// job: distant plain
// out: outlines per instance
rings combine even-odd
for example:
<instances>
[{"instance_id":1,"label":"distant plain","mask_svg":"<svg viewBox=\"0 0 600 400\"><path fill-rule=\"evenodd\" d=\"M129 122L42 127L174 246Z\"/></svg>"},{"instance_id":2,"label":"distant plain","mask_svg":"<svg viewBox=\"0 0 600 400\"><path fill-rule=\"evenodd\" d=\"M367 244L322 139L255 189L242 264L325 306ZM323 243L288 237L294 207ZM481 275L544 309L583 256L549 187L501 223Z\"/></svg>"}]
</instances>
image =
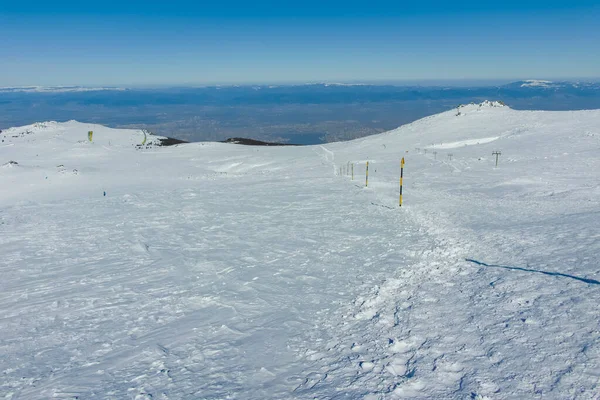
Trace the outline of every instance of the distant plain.
<instances>
[{"instance_id":1,"label":"distant plain","mask_svg":"<svg viewBox=\"0 0 600 400\"><path fill-rule=\"evenodd\" d=\"M454 86L450 85L423 86L419 85L356 85L334 84L223 86L200 87L103 89L99 90L80 90L76 87L43 89L0 88L0 129L49 120L65 121L75 119L82 122L96 123L118 128L143 128L157 134L188 141L218 141L233 137L246 137L260 140L299 144L317 144L352 139L387 131L421 118L454 108L461 104L486 100L500 100L516 110L576 110L600 108L600 83L529 81L519 81L507 84Z\"/></svg>"}]
</instances>

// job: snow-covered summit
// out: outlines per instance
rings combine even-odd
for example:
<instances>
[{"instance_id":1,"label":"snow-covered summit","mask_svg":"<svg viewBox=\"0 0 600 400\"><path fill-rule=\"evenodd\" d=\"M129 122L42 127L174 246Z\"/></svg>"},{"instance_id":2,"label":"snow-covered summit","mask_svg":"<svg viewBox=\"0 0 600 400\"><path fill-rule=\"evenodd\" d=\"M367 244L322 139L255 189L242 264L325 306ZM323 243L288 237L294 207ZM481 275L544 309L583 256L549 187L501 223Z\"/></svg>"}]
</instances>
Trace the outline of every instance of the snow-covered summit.
<instances>
[{"instance_id":1,"label":"snow-covered summit","mask_svg":"<svg viewBox=\"0 0 600 400\"><path fill-rule=\"evenodd\" d=\"M542 80L525 80L521 85L521 87L540 87L547 88L552 87L554 83L552 81Z\"/></svg>"},{"instance_id":2,"label":"snow-covered summit","mask_svg":"<svg viewBox=\"0 0 600 400\"><path fill-rule=\"evenodd\" d=\"M460 104L456 109L456 116L462 116L469 112L477 111L481 111L482 109L505 108L509 108L501 101L492 101L486 100L480 103Z\"/></svg>"},{"instance_id":3,"label":"snow-covered summit","mask_svg":"<svg viewBox=\"0 0 600 400\"><path fill-rule=\"evenodd\" d=\"M479 107L490 107L494 108L501 107L508 107L501 101L492 101L486 100L478 104Z\"/></svg>"},{"instance_id":4,"label":"snow-covered summit","mask_svg":"<svg viewBox=\"0 0 600 400\"><path fill-rule=\"evenodd\" d=\"M462 104L457 107L459 109L474 109L491 108L495 108L508 107L501 101L494 101L486 100L480 103L474 103L474 102L467 104Z\"/></svg>"}]
</instances>

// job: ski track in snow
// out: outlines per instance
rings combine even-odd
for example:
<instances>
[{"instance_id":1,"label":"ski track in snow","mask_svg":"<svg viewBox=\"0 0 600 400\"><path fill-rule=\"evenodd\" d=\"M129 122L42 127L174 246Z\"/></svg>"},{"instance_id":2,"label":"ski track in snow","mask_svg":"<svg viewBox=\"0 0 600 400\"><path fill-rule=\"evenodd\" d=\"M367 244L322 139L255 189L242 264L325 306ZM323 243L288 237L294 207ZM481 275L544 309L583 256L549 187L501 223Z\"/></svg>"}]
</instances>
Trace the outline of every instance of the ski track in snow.
<instances>
[{"instance_id":1,"label":"ski track in snow","mask_svg":"<svg viewBox=\"0 0 600 400\"><path fill-rule=\"evenodd\" d=\"M0 195L0 274L0 356L3 360L0 391L5 398L260 399L268 398L463 399L561 398L598 399L600 376L599 288L590 282L600 280L599 187L596 130L600 115L598 111L565 113L520 112L500 107L465 106L458 117L453 111L424 119L391 132L344 143L302 148L261 148L201 143L165 149L131 150L140 134L93 126L98 143L91 144L71 139L93 128L74 122L34 126L2 132L13 141L0 149L1 163L13 158L20 163L0 170L0 186L12 189ZM398 158L407 156L403 209L397 209ZM433 144L453 150L453 159L413 151ZM339 166L354 163L355 180L339 175ZM494 170L490 151L502 148L501 167ZM364 188L364 163L371 161L369 188Z\"/></svg>"}]
</instances>

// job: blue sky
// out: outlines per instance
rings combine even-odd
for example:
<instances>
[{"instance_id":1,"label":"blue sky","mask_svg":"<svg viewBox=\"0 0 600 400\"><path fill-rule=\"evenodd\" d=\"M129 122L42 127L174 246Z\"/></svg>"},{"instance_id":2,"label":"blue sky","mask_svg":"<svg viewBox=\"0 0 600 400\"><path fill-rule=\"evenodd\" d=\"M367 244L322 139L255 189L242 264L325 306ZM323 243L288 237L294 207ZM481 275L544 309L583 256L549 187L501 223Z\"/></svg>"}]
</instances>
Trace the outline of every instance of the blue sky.
<instances>
[{"instance_id":1,"label":"blue sky","mask_svg":"<svg viewBox=\"0 0 600 400\"><path fill-rule=\"evenodd\" d=\"M201 2L163 1L38 1L20 2L0 0L0 86L35 85L118 85L122 86L337 81L444 80L462 79L479 80L542 78L598 78L600 73L600 6L591 1L491 1L423 1L404 4L400 1L341 2L307 0L295 3L282 1L214 1L209 6Z\"/></svg>"}]
</instances>

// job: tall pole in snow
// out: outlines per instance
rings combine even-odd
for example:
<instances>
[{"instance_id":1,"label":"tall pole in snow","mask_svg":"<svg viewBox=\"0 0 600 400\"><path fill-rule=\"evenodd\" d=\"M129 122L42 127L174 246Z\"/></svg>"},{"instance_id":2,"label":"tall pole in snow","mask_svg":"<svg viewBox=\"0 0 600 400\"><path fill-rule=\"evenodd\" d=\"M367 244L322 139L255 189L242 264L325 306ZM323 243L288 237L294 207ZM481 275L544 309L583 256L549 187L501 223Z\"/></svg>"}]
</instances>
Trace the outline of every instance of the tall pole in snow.
<instances>
[{"instance_id":1,"label":"tall pole in snow","mask_svg":"<svg viewBox=\"0 0 600 400\"><path fill-rule=\"evenodd\" d=\"M501 152L499 151L495 151L491 154L494 155L496 156L495 168L496 167L498 166L498 158L500 154L501 156Z\"/></svg>"},{"instance_id":2,"label":"tall pole in snow","mask_svg":"<svg viewBox=\"0 0 600 400\"><path fill-rule=\"evenodd\" d=\"M366 165L366 185L364 186L368 187L368 173L369 167L369 163L367 160Z\"/></svg>"},{"instance_id":3,"label":"tall pole in snow","mask_svg":"<svg viewBox=\"0 0 600 400\"><path fill-rule=\"evenodd\" d=\"M402 198L403 186L403 171L405 162L404 157L403 157L401 161L401 169L400 182L399 206L402 207L403 197Z\"/></svg>"},{"instance_id":4,"label":"tall pole in snow","mask_svg":"<svg viewBox=\"0 0 600 400\"><path fill-rule=\"evenodd\" d=\"M353 165L354 165L352 162L351 166L352 176L352 180L354 180L354 173L353 168L354 170Z\"/></svg>"}]
</instances>

